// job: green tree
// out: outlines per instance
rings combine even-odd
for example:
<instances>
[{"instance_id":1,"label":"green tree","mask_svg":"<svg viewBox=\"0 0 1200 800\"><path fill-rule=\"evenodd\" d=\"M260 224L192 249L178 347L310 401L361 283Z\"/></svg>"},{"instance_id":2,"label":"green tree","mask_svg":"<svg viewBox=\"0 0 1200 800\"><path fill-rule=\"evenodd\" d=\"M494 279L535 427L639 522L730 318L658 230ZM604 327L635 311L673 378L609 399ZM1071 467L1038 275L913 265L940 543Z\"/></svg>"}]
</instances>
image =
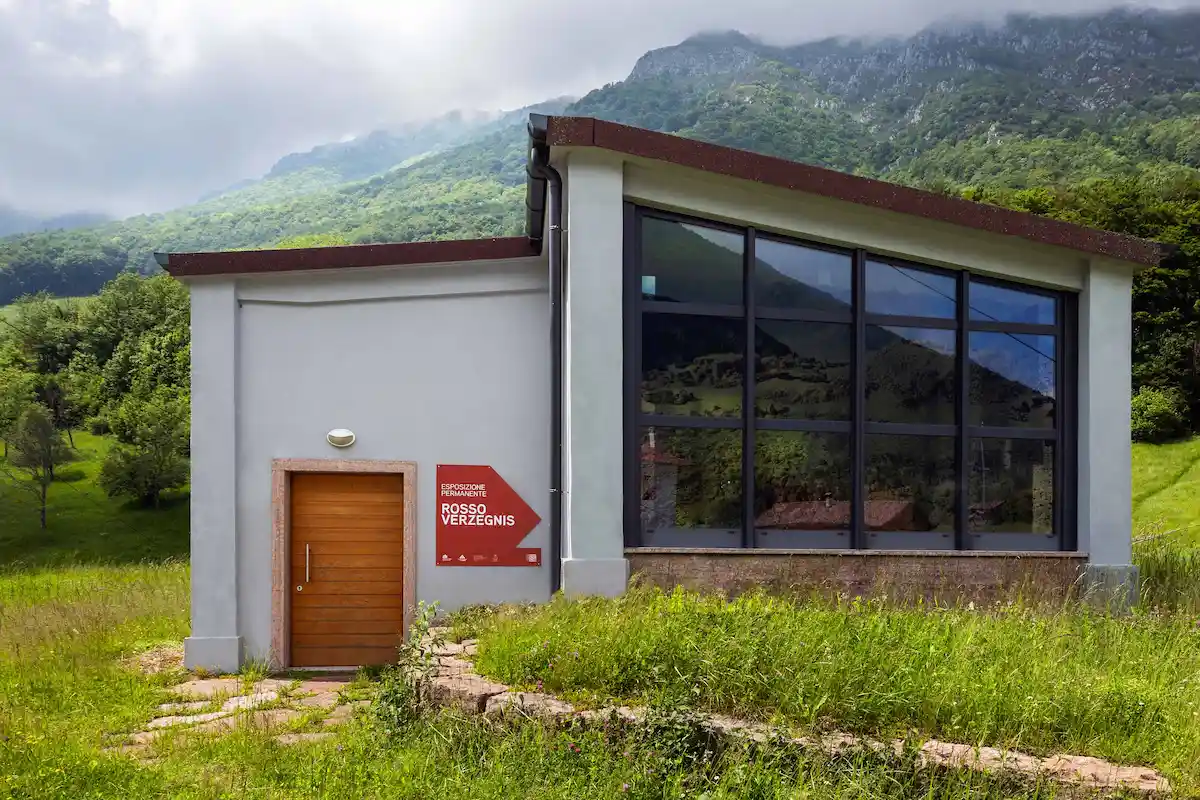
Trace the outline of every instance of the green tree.
<instances>
[{"instance_id":1,"label":"green tree","mask_svg":"<svg viewBox=\"0 0 1200 800\"><path fill-rule=\"evenodd\" d=\"M17 483L38 495L40 506L40 525L44 530L47 526L47 507L48 491L54 479L56 467L74 460L75 456L67 446L55 425L50 411L41 405L34 404L27 407L20 415L11 438L12 453L11 462L28 479Z\"/></svg>"},{"instance_id":2,"label":"green tree","mask_svg":"<svg viewBox=\"0 0 1200 800\"><path fill-rule=\"evenodd\" d=\"M35 375L14 365L0 367L0 437L4 442L4 455L7 459L9 452L9 443L22 412L34 401L37 379Z\"/></svg>"},{"instance_id":3,"label":"green tree","mask_svg":"<svg viewBox=\"0 0 1200 800\"><path fill-rule=\"evenodd\" d=\"M189 434L189 408L187 398L167 389L160 389L146 399L130 398L123 403L112 419L113 429L121 443L111 449L101 469L100 484L110 496L130 496L149 506L158 507L162 491L186 486L189 475L189 464L186 456Z\"/></svg>"}]
</instances>

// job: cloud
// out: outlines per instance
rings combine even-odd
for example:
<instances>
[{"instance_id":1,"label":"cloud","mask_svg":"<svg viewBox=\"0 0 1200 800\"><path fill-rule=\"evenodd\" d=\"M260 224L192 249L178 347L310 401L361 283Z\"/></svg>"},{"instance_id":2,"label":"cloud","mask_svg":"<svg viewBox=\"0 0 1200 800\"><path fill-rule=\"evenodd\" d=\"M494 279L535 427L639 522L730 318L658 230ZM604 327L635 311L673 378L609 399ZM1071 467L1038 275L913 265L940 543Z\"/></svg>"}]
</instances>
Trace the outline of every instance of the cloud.
<instances>
[{"instance_id":1,"label":"cloud","mask_svg":"<svg viewBox=\"0 0 1200 800\"><path fill-rule=\"evenodd\" d=\"M598 85L623 78L643 51L677 42L697 30L735 28L782 44L835 35L907 34L962 10L959 0L739 0L609 0L603 3L568 3L543 0L97 0L0 0L0 203L49 214L84 208L126 214L189 203L202 193L263 172L282 154L387 125L431 116L456 108L508 109L564 93L581 94ZM995 19L1010 11L1046 11L1046 0L992 0L971 15ZM1107 0L1058 0L1053 11L1067 13L1107 7ZM1200 0L1162 0L1159 7L1193 5Z\"/></svg>"}]
</instances>

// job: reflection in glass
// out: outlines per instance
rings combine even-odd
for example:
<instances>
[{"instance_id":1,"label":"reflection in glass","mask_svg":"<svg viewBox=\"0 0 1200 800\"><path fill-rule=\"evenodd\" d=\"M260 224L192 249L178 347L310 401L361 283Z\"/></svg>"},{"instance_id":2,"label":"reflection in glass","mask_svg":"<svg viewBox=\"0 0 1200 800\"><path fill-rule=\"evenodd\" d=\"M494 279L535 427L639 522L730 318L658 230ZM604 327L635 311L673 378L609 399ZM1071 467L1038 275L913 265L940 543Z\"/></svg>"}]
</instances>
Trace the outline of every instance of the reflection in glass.
<instances>
[{"instance_id":1,"label":"reflection in glass","mask_svg":"<svg viewBox=\"0 0 1200 800\"><path fill-rule=\"evenodd\" d=\"M851 513L850 435L784 431L758 431L755 436L755 479L754 510L756 528L771 530L829 531L849 528Z\"/></svg>"},{"instance_id":2,"label":"reflection in glass","mask_svg":"<svg viewBox=\"0 0 1200 800\"><path fill-rule=\"evenodd\" d=\"M852 258L849 254L836 253L799 245L779 242L759 237L755 243L756 262L754 275L755 301L758 308L774 308L849 312L852 301Z\"/></svg>"},{"instance_id":3,"label":"reflection in glass","mask_svg":"<svg viewBox=\"0 0 1200 800\"><path fill-rule=\"evenodd\" d=\"M852 330L849 324L769 320L759 320L756 326L756 413L761 418L773 419L846 420L850 419Z\"/></svg>"},{"instance_id":4,"label":"reflection in glass","mask_svg":"<svg viewBox=\"0 0 1200 800\"><path fill-rule=\"evenodd\" d=\"M956 314L957 279L951 276L869 260L866 264L866 312L874 314L954 318Z\"/></svg>"},{"instance_id":5,"label":"reflection in glass","mask_svg":"<svg viewBox=\"0 0 1200 800\"><path fill-rule=\"evenodd\" d=\"M1056 302L1054 298L1017 289L997 286L973 281L969 284L970 300L970 320L975 321L989 321L1052 325L1056 323Z\"/></svg>"},{"instance_id":6,"label":"reflection in glass","mask_svg":"<svg viewBox=\"0 0 1200 800\"><path fill-rule=\"evenodd\" d=\"M865 479L865 526L870 531L952 531L954 526L956 483L955 439L951 437L932 437L885 435L867 435L866 440Z\"/></svg>"},{"instance_id":7,"label":"reflection in glass","mask_svg":"<svg viewBox=\"0 0 1200 800\"><path fill-rule=\"evenodd\" d=\"M641 286L643 299L656 301L735 305L741 305L743 296L743 263L744 239L742 235L695 225L644 216L642 220Z\"/></svg>"},{"instance_id":8,"label":"reflection in glass","mask_svg":"<svg viewBox=\"0 0 1200 800\"><path fill-rule=\"evenodd\" d=\"M969 531L977 533L1003 532L1049 534L1054 532L1054 443L1049 441L1018 439L972 439L970 443L969 498Z\"/></svg>"},{"instance_id":9,"label":"reflection in glass","mask_svg":"<svg viewBox=\"0 0 1200 800\"><path fill-rule=\"evenodd\" d=\"M1056 398L1056 337L1006 333L972 331L970 335L970 400L969 423L975 425L1053 428L1055 424Z\"/></svg>"},{"instance_id":10,"label":"reflection in glass","mask_svg":"<svg viewBox=\"0 0 1200 800\"><path fill-rule=\"evenodd\" d=\"M641 492L640 513L643 532L672 529L740 529L742 525L742 433L738 430L716 430L649 427L642 429L640 449Z\"/></svg>"},{"instance_id":11,"label":"reflection in glass","mask_svg":"<svg viewBox=\"0 0 1200 800\"><path fill-rule=\"evenodd\" d=\"M736 319L675 314L643 314L641 405L643 411L657 414L730 417L741 415L744 359L745 322Z\"/></svg>"},{"instance_id":12,"label":"reflection in glass","mask_svg":"<svg viewBox=\"0 0 1200 800\"><path fill-rule=\"evenodd\" d=\"M956 372L956 332L952 330L867 326L866 343L866 413L868 421L898 423L955 424Z\"/></svg>"}]
</instances>

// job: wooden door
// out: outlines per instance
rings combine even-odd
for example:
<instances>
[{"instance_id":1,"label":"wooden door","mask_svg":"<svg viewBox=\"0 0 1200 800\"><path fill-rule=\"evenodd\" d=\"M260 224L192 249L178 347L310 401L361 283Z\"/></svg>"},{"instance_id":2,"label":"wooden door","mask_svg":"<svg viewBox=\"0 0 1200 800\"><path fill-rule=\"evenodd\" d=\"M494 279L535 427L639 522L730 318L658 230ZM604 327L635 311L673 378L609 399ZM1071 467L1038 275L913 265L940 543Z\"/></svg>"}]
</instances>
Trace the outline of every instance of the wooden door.
<instances>
[{"instance_id":1,"label":"wooden door","mask_svg":"<svg viewBox=\"0 0 1200 800\"><path fill-rule=\"evenodd\" d=\"M394 662L403 627L403 509L404 503L403 478L400 474L295 473L291 474L290 513L291 612L290 617L291 662L293 666L354 666Z\"/></svg>"}]
</instances>

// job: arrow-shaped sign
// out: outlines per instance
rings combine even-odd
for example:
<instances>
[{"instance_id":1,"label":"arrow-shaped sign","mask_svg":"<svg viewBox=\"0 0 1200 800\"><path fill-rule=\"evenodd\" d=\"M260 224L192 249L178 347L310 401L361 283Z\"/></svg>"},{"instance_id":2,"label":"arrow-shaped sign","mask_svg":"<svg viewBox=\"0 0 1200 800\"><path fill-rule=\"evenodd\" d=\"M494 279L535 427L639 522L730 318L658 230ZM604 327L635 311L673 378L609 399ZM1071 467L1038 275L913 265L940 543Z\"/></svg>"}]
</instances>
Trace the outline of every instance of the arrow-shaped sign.
<instances>
[{"instance_id":1,"label":"arrow-shaped sign","mask_svg":"<svg viewBox=\"0 0 1200 800\"><path fill-rule=\"evenodd\" d=\"M437 491L436 564L440 566L541 566L541 548L519 548L520 543L542 520L492 467L472 465L438 465L436 473Z\"/></svg>"}]
</instances>

